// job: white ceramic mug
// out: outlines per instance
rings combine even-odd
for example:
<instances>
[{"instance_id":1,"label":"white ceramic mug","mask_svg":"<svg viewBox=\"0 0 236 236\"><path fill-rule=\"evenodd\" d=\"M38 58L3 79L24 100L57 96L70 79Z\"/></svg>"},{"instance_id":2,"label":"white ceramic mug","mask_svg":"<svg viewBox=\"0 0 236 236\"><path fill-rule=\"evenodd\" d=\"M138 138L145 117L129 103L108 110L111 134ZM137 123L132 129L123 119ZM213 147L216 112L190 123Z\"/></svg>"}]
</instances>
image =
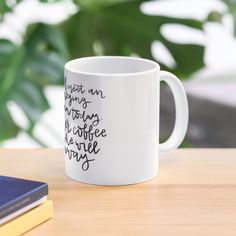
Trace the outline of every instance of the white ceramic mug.
<instances>
[{"instance_id":1,"label":"white ceramic mug","mask_svg":"<svg viewBox=\"0 0 236 236\"><path fill-rule=\"evenodd\" d=\"M122 185L139 183L153 178L158 174L159 166L159 155L177 148L181 144L186 132L188 121L188 107L186 95L183 86L176 76L168 72L162 71L156 62L142 58L111 56L102 56L100 57L89 57L77 59L67 62L65 66L65 166L66 174L71 178L85 183L103 185ZM166 142L159 144L159 111L160 81L165 81L170 87L174 96L176 111L176 119L174 129L170 137Z\"/></svg>"}]
</instances>

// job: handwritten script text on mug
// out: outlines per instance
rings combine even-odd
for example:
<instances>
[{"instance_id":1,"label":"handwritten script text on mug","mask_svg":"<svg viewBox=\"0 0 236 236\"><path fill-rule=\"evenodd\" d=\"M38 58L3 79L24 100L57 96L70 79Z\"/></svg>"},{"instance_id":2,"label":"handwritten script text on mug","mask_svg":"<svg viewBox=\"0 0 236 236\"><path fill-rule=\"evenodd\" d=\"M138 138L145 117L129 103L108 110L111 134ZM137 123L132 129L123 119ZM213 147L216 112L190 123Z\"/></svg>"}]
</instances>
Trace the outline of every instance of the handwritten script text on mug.
<instances>
[{"instance_id":1,"label":"handwritten script text on mug","mask_svg":"<svg viewBox=\"0 0 236 236\"><path fill-rule=\"evenodd\" d=\"M82 84L69 84L65 77L65 112L66 116L65 123L65 152L70 160L75 159L76 161L81 163L82 170L86 171L90 168L90 163L95 160L95 155L100 151L99 144L99 139L106 137L107 134L105 129L101 128L100 125L102 119L98 113L94 113L88 112L88 107L91 107L94 99L105 99L105 96L102 90L91 88L86 88L86 86Z\"/></svg>"}]
</instances>

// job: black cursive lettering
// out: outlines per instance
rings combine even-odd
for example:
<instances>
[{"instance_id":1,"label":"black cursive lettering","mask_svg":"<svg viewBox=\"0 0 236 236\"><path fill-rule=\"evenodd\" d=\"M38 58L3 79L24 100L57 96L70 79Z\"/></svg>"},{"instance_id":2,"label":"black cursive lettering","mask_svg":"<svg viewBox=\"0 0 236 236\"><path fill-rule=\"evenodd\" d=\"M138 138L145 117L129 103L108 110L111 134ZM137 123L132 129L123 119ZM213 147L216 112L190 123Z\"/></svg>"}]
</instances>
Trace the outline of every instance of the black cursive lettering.
<instances>
[{"instance_id":1,"label":"black cursive lettering","mask_svg":"<svg viewBox=\"0 0 236 236\"><path fill-rule=\"evenodd\" d=\"M87 171L90 167L91 162L95 161L95 156L100 152L99 141L101 138L105 138L107 135L106 129L101 129L100 124L102 121L102 119L98 113L94 112L90 113L93 106L89 105L93 102L92 96L94 96L94 99L104 99L105 97L102 90L91 88L86 88L86 86L82 84L69 84L67 79L65 76L65 105L64 107L66 119L65 120L65 153L69 160L74 160L79 163L81 163L81 167L83 171ZM86 96L90 95L88 100Z\"/></svg>"},{"instance_id":2,"label":"black cursive lettering","mask_svg":"<svg viewBox=\"0 0 236 236\"><path fill-rule=\"evenodd\" d=\"M87 155L88 154L79 154L78 152L68 148L69 147L65 147L65 155L66 153L70 161L73 158L74 159L78 162L82 162L82 170L87 171L89 168L89 164L90 162L96 160L94 159L89 159Z\"/></svg>"},{"instance_id":3,"label":"black cursive lettering","mask_svg":"<svg viewBox=\"0 0 236 236\"><path fill-rule=\"evenodd\" d=\"M102 137L106 137L106 130L104 129L101 130L97 128L93 129L95 128L91 125L88 126L85 122L83 126L84 127L76 126L78 127L73 127L73 134L79 136L77 137L81 137L85 140L87 140L92 141L94 138L95 137L97 138L101 136Z\"/></svg>"},{"instance_id":4,"label":"black cursive lettering","mask_svg":"<svg viewBox=\"0 0 236 236\"><path fill-rule=\"evenodd\" d=\"M105 97L103 94L102 90L93 89L89 89L88 92L89 93L93 95L100 95L100 96L103 100Z\"/></svg>"}]
</instances>

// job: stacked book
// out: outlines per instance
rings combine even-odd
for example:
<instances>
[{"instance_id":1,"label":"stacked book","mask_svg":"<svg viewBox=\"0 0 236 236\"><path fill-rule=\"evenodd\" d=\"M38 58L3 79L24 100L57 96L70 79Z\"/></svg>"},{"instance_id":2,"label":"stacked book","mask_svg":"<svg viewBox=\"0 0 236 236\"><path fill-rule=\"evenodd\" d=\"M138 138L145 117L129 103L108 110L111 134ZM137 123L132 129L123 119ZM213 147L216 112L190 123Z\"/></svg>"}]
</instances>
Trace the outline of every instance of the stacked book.
<instances>
[{"instance_id":1,"label":"stacked book","mask_svg":"<svg viewBox=\"0 0 236 236\"><path fill-rule=\"evenodd\" d=\"M16 178L4 176L0 176L0 236L13 236L20 235L49 219L53 216L53 206L51 201L47 200L48 190L48 186L46 183Z\"/></svg>"}]
</instances>

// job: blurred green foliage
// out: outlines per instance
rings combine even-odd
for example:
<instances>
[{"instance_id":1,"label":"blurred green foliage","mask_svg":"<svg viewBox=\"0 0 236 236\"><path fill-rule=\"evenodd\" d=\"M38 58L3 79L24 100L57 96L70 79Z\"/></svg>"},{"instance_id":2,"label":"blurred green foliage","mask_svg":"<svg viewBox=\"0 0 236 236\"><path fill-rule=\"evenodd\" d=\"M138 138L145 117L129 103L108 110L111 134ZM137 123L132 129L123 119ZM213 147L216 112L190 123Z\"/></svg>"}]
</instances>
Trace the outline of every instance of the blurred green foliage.
<instances>
[{"instance_id":1,"label":"blurred green foliage","mask_svg":"<svg viewBox=\"0 0 236 236\"><path fill-rule=\"evenodd\" d=\"M182 19L164 16L153 16L142 13L140 9L140 4L145 0L74 0L80 10L63 22L56 25L35 24L29 26L21 44L17 45L10 41L5 39L0 39L0 142L15 137L19 131L24 131L42 145L45 145L33 135L33 129L43 113L49 108L49 103L44 93L44 88L49 85L63 85L63 65L67 60L79 57L95 55L136 55L154 60L151 50L151 45L153 41L157 40L162 42L171 53L176 62L176 67L168 69L165 65L161 64L162 69L166 69L174 73L183 79L187 78L191 74L204 66L203 60L204 50L203 46L191 44L178 44L168 40L160 32L161 27L166 24L179 24L190 27L195 29L202 30L203 22L191 19ZM26 129L19 126L14 120L14 115L9 112L8 105L9 101L14 101L22 110L29 121L29 125ZM5 1L0 1L0 19L2 20L7 12L12 11L16 4L20 4L20 1L15 1L15 4L8 6ZM46 4L49 2L55 2L60 0L38 0Z\"/></svg>"},{"instance_id":2,"label":"blurred green foliage","mask_svg":"<svg viewBox=\"0 0 236 236\"><path fill-rule=\"evenodd\" d=\"M234 21L234 34L236 37L236 0L223 0L224 3L228 6L228 10L232 17L233 17Z\"/></svg>"}]
</instances>

